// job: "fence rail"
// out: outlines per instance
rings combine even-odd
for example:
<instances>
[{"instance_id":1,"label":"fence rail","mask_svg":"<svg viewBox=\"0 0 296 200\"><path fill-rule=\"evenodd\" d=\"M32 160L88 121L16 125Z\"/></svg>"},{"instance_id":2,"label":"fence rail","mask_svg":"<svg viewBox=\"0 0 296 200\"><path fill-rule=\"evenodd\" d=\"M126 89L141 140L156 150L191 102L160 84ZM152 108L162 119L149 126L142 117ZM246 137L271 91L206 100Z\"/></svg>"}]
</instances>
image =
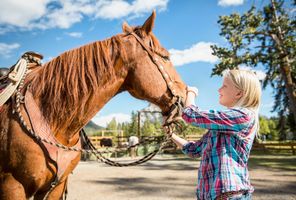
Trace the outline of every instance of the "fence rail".
<instances>
[{"instance_id":1,"label":"fence rail","mask_svg":"<svg viewBox=\"0 0 296 200\"><path fill-rule=\"evenodd\" d=\"M101 148L101 140L104 139L111 139L114 146L119 147L127 146L128 141L128 137L126 136L93 136L89 136L89 138L93 145L97 148ZM143 141L150 141L147 143L154 143L152 142L160 143L163 141L164 137L165 136L142 136L138 139L140 139L140 143Z\"/></svg>"},{"instance_id":2,"label":"fence rail","mask_svg":"<svg viewBox=\"0 0 296 200\"><path fill-rule=\"evenodd\" d=\"M264 151L273 150L290 151L291 151L293 155L296 155L296 142L263 142L261 143L256 143L253 145L253 149L256 150L266 150Z\"/></svg>"},{"instance_id":3,"label":"fence rail","mask_svg":"<svg viewBox=\"0 0 296 200\"><path fill-rule=\"evenodd\" d=\"M292 152L293 155L296 155L296 142L292 141L294 142L268 142L254 143L252 149L253 150L273 151L275 150ZM112 137L110 136L91 136L89 137L91 141L96 148L101 148L100 141L104 138L108 138L113 139L113 143L117 146L122 146L123 143L127 143L128 139L127 137L123 136ZM186 134L185 139L189 141L197 141L202 138L201 137L200 135L187 135ZM161 142L162 138L161 136L150 136L152 138L154 138L155 142ZM172 147L167 149L172 151L176 151L176 146L172 144ZM142 136L139 140L147 139L148 137L149 136Z\"/></svg>"}]
</instances>

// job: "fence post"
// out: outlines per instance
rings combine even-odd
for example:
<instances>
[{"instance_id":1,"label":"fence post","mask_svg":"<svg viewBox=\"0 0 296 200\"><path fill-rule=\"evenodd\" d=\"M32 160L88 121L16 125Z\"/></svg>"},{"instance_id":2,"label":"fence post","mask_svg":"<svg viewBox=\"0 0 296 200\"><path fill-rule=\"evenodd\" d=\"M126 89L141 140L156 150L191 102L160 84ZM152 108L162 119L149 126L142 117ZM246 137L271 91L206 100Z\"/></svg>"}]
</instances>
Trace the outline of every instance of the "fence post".
<instances>
[{"instance_id":1,"label":"fence post","mask_svg":"<svg viewBox=\"0 0 296 200\"><path fill-rule=\"evenodd\" d=\"M294 156L296 154L295 151L293 142L291 145L292 153Z\"/></svg>"}]
</instances>

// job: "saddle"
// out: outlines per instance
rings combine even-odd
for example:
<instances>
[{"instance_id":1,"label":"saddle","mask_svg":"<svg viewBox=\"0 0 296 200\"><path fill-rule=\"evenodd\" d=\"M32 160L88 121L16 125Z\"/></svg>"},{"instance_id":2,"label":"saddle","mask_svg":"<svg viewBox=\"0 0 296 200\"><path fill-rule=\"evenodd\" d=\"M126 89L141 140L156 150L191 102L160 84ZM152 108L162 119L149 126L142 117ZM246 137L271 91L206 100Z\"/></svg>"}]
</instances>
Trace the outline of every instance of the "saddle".
<instances>
[{"instance_id":1,"label":"saddle","mask_svg":"<svg viewBox=\"0 0 296 200\"><path fill-rule=\"evenodd\" d=\"M17 63L9 68L0 68L0 107L7 102L7 101L15 92L22 79L26 72L27 73L28 73L36 68L41 66L41 62L40 61L43 57L42 55L31 51L23 54L21 58Z\"/></svg>"}]
</instances>

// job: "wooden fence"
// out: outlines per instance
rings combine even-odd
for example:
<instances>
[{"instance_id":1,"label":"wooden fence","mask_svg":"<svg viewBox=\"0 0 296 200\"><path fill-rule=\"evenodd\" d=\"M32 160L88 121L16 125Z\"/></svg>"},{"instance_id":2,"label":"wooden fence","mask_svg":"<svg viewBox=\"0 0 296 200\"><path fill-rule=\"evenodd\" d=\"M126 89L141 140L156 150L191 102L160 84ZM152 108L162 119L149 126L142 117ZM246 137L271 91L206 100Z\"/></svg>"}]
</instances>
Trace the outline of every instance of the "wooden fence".
<instances>
[{"instance_id":1,"label":"wooden fence","mask_svg":"<svg viewBox=\"0 0 296 200\"><path fill-rule=\"evenodd\" d=\"M296 142L294 141L289 142L287 141L283 142L273 141L275 142L269 141L271 142L267 142L255 143L253 145L252 150L256 150L271 151L283 151L290 152L294 155L296 155ZM201 139L201 135L186 135L185 139L191 141L197 141L197 140Z\"/></svg>"},{"instance_id":2,"label":"wooden fence","mask_svg":"<svg viewBox=\"0 0 296 200\"><path fill-rule=\"evenodd\" d=\"M296 155L296 142L262 142L260 143L254 143L253 148L251 149L255 150L272 151L276 150L281 151L286 151L290 152L294 155Z\"/></svg>"},{"instance_id":3,"label":"wooden fence","mask_svg":"<svg viewBox=\"0 0 296 200\"><path fill-rule=\"evenodd\" d=\"M296 155L296 142L294 141L292 142L268 142L254 143L252 149L252 150L273 151L285 151L290 152L294 155ZM89 138L94 146L97 148L101 148L100 143L101 139L105 138L109 138L113 140L112 143L113 141L114 146L121 147L123 144L128 142L128 138L124 136L121 135L113 137L111 136L89 136ZM152 138L154 142L160 143L162 141L163 137L164 136L149 136L151 137L145 136L147 137L143 136L140 139L140 141L144 139ZM201 135L187 135L186 134L185 139L189 141L197 141L201 139ZM172 144L172 146L167 148L169 152L170 151L174 151L176 150L176 146ZM152 139L151 140L148 141L152 141Z\"/></svg>"},{"instance_id":4,"label":"wooden fence","mask_svg":"<svg viewBox=\"0 0 296 200\"><path fill-rule=\"evenodd\" d=\"M120 136L113 136L115 137L109 136L89 136L89 138L93 145L97 148L101 148L101 146L100 144L102 139L106 138L111 139L114 146L117 147L126 147L128 142L128 138L127 136L123 136L119 135ZM141 136L140 141L148 141L148 143L153 143L153 142L157 143L161 143L163 140L163 136Z\"/></svg>"}]
</instances>

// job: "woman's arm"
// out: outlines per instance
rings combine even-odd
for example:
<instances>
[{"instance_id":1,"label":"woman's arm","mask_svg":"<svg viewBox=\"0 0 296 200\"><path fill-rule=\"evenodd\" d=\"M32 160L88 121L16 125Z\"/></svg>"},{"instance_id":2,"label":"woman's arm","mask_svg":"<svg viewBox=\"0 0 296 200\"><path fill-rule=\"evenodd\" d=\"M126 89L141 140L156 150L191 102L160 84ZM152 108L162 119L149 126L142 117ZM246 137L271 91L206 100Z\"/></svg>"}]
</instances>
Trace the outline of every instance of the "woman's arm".
<instances>
[{"instance_id":1,"label":"woman's arm","mask_svg":"<svg viewBox=\"0 0 296 200\"><path fill-rule=\"evenodd\" d=\"M187 89L187 96L185 102L185 108L182 115L183 119L188 123L203 128L210 130L218 130L222 132L239 131L246 127L251 125L254 121L254 116L249 113L246 109L228 109L224 111L219 111L213 110L203 111L199 110L197 106L195 106L195 99L198 94L198 88L194 87L187 86L186 91Z\"/></svg>"},{"instance_id":2,"label":"woman's arm","mask_svg":"<svg viewBox=\"0 0 296 200\"><path fill-rule=\"evenodd\" d=\"M194 158L196 157L200 157L202 151L205 145L204 145L206 141L207 137L207 134L203 135L203 136L200 140L195 142L193 141L188 141L184 139L173 133L171 138L174 143L179 147L177 148L181 148L182 152L190 157Z\"/></svg>"},{"instance_id":3,"label":"woman's arm","mask_svg":"<svg viewBox=\"0 0 296 200\"><path fill-rule=\"evenodd\" d=\"M189 142L188 141L180 137L173 133L171 137L172 141L176 144L178 148L182 149L185 144Z\"/></svg>"},{"instance_id":4,"label":"woman's arm","mask_svg":"<svg viewBox=\"0 0 296 200\"><path fill-rule=\"evenodd\" d=\"M210 110L206 111L202 111L198 109L199 108L193 105L192 105L190 106L185 108L183 111L182 117L186 122L196 126L210 130L217 130L221 132L238 131L240 131L245 128L252 125L254 122L254 116L250 114L250 112L245 109L229 109L222 111Z\"/></svg>"}]
</instances>

